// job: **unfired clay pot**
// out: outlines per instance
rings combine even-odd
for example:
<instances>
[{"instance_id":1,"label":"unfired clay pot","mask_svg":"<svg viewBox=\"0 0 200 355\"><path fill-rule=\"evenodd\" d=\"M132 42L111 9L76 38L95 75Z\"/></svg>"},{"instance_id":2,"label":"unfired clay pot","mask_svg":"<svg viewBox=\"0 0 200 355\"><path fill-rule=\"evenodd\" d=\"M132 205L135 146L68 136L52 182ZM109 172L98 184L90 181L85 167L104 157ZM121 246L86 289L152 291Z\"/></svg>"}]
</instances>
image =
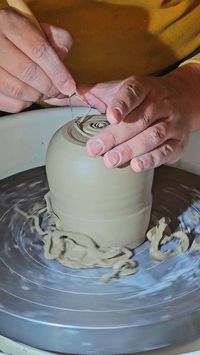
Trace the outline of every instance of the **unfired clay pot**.
<instances>
[{"instance_id":1,"label":"unfired clay pot","mask_svg":"<svg viewBox=\"0 0 200 355\"><path fill-rule=\"evenodd\" d=\"M152 202L151 190L153 177L153 171L149 171L135 174L129 166L121 168L109 169L104 166L102 157L93 158L89 156L86 151L85 145L88 139L108 124L105 116L96 115L71 121L58 130L53 137L49 145L47 154L46 165L47 176L50 190L50 198L53 210L60 220L61 228L65 231L80 232L92 237L100 247L127 246L133 248L140 244L144 241L146 231L148 227Z\"/></svg>"}]
</instances>

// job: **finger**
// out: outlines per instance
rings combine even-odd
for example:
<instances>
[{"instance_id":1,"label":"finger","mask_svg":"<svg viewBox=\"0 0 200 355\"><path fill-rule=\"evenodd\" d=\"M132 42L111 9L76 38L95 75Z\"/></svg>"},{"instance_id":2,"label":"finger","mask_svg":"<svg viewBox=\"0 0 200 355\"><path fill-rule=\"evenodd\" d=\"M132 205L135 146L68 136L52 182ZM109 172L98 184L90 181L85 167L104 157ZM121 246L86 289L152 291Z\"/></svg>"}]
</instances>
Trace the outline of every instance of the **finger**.
<instances>
[{"instance_id":1,"label":"finger","mask_svg":"<svg viewBox=\"0 0 200 355\"><path fill-rule=\"evenodd\" d=\"M106 107L104 103L97 97L93 94L91 93L87 93L83 94L74 95L71 99L69 99L65 97L58 100L58 98L54 98L46 100L45 101L46 103L57 106L71 106L88 107L88 108L92 107L98 110L99 112L104 113L105 113L105 109Z\"/></svg>"},{"instance_id":2,"label":"finger","mask_svg":"<svg viewBox=\"0 0 200 355\"><path fill-rule=\"evenodd\" d=\"M12 113L16 113L21 111L31 106L33 104L30 102L22 101L13 99L13 98L8 97L0 93L0 110L6 112Z\"/></svg>"},{"instance_id":3,"label":"finger","mask_svg":"<svg viewBox=\"0 0 200 355\"><path fill-rule=\"evenodd\" d=\"M27 84L48 97L52 97L56 96L59 92L53 85L51 81L41 68L17 48L8 40L5 38L1 38L1 47L0 66L15 77L19 79L23 82ZM9 53L9 55L4 55L4 52ZM14 59L14 66L13 63L13 57Z\"/></svg>"},{"instance_id":4,"label":"finger","mask_svg":"<svg viewBox=\"0 0 200 355\"><path fill-rule=\"evenodd\" d=\"M82 85L78 88L78 92L84 99L86 101L90 104L91 107L96 108L99 112L104 113L106 113L106 110L108 105L111 101L113 97L117 92L119 88L121 85L121 81L110 81L110 82L94 84L89 86L89 85L86 86Z\"/></svg>"},{"instance_id":5,"label":"finger","mask_svg":"<svg viewBox=\"0 0 200 355\"><path fill-rule=\"evenodd\" d=\"M83 104L84 102L87 103L87 106L90 106L98 110L99 112L104 113L105 113L106 109L106 104L98 97L93 93L91 92L84 93L83 92L80 96L82 99Z\"/></svg>"},{"instance_id":6,"label":"finger","mask_svg":"<svg viewBox=\"0 0 200 355\"><path fill-rule=\"evenodd\" d=\"M77 96L74 96L71 98L70 99L65 97L60 99L56 98L49 99L45 100L45 102L51 105L58 106L75 106L84 107L88 107L88 104L82 100Z\"/></svg>"},{"instance_id":7,"label":"finger","mask_svg":"<svg viewBox=\"0 0 200 355\"><path fill-rule=\"evenodd\" d=\"M41 26L46 35L49 42L54 50L55 50L61 61L63 61L65 57L69 51L72 45L73 41L71 36L69 32L61 28L45 23L44 22Z\"/></svg>"},{"instance_id":8,"label":"finger","mask_svg":"<svg viewBox=\"0 0 200 355\"><path fill-rule=\"evenodd\" d=\"M183 151L183 145L180 141L174 140L168 140L162 145L156 149L148 153L142 155L138 157L131 160L131 167L135 172L139 172L155 168L163 164L170 163L174 163L179 160L180 157Z\"/></svg>"},{"instance_id":9,"label":"finger","mask_svg":"<svg viewBox=\"0 0 200 355\"><path fill-rule=\"evenodd\" d=\"M174 132L173 131L170 124L164 121L162 121L150 127L144 131L133 138L130 139L113 149L108 152L104 155L104 162L106 166L111 168L119 166L124 164L128 162L135 157L143 154L153 150L160 145L170 138Z\"/></svg>"},{"instance_id":10,"label":"finger","mask_svg":"<svg viewBox=\"0 0 200 355\"><path fill-rule=\"evenodd\" d=\"M4 69L0 68L0 79L1 77L0 84L0 92L4 95L17 100L35 102L41 98L41 94L39 91L35 90L28 85L16 78L6 71Z\"/></svg>"},{"instance_id":11,"label":"finger","mask_svg":"<svg viewBox=\"0 0 200 355\"><path fill-rule=\"evenodd\" d=\"M3 28L3 32L8 39L18 48L23 52L34 62L41 68L51 80L58 90L67 95L72 94L76 89L75 83L71 75L62 62L48 41L40 31L28 20L15 12L13 11L8 13L8 18ZM15 27L15 31L13 31L13 26Z\"/></svg>"},{"instance_id":12,"label":"finger","mask_svg":"<svg viewBox=\"0 0 200 355\"><path fill-rule=\"evenodd\" d=\"M123 119L133 110L141 104L147 96L150 90L148 82L143 79L138 79L135 77L131 77L124 81L120 87L118 91L111 102L108 106L106 114L109 122L114 124L119 122Z\"/></svg>"},{"instance_id":13,"label":"finger","mask_svg":"<svg viewBox=\"0 0 200 355\"><path fill-rule=\"evenodd\" d=\"M51 105L58 106L73 106L88 107L89 109L90 105L89 102L87 100L84 95L83 93L83 96L78 88L77 93L77 94L72 96L71 98L66 97L66 95L61 94L56 98L49 99L45 100L45 102Z\"/></svg>"},{"instance_id":14,"label":"finger","mask_svg":"<svg viewBox=\"0 0 200 355\"><path fill-rule=\"evenodd\" d=\"M145 130L161 117L163 116L167 116L168 111L163 106L159 105L155 105L155 103L150 101L147 98L143 103L132 112L122 121L116 125L110 126L103 130L96 136L92 139L88 141L87 146L88 151L89 155L94 156L104 153L116 146L124 142L125 142L139 134L141 132ZM99 149L101 144L101 150Z\"/></svg>"}]
</instances>

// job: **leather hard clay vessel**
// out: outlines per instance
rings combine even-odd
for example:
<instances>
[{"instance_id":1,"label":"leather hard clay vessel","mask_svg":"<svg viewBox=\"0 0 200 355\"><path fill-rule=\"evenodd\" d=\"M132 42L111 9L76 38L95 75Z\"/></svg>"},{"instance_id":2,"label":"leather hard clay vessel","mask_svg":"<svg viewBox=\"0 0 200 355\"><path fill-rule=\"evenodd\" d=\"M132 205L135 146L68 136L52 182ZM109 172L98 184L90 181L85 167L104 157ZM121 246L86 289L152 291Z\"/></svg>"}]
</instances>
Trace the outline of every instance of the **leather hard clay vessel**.
<instances>
[{"instance_id":1,"label":"leather hard clay vessel","mask_svg":"<svg viewBox=\"0 0 200 355\"><path fill-rule=\"evenodd\" d=\"M53 211L58 218L62 230L67 231L84 233L90 237L101 247L111 247L126 246L134 248L144 241L149 222L152 202L152 196L151 192L153 177L153 170L139 173L135 173L129 166L111 169L106 168L101 157L94 158L87 155L85 146L88 139L95 135L102 129L108 125L106 117L101 115L92 115L73 120L69 122L57 131L49 144L46 161L46 169L50 192L50 199Z\"/></svg>"}]
</instances>

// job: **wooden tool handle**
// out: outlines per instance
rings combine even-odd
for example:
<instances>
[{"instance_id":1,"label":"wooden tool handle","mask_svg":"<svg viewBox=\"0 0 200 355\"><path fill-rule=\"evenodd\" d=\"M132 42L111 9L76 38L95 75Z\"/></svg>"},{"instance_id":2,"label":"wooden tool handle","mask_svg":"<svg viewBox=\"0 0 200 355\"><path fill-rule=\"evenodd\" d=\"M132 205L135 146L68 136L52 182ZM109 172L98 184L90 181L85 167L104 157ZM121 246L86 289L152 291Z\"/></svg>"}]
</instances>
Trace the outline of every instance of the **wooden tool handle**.
<instances>
[{"instance_id":1,"label":"wooden tool handle","mask_svg":"<svg viewBox=\"0 0 200 355\"><path fill-rule=\"evenodd\" d=\"M23 0L7 0L9 6L10 6L14 8L18 11L20 12L26 17L39 28L41 32L43 32L39 23L30 9L27 5Z\"/></svg>"}]
</instances>

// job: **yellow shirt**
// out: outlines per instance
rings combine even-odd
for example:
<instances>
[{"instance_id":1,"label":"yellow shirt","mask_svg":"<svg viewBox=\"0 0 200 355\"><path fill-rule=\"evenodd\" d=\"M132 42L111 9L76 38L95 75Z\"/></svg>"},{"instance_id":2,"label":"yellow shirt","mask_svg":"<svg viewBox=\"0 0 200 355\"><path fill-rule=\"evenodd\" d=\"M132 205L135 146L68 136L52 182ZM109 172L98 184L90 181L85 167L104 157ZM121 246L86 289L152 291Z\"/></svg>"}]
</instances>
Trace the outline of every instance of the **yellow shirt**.
<instances>
[{"instance_id":1,"label":"yellow shirt","mask_svg":"<svg viewBox=\"0 0 200 355\"><path fill-rule=\"evenodd\" d=\"M69 30L74 40L72 49L66 60L66 64L71 71L77 82L85 83L121 79L133 74L147 75L161 70L175 63L191 53L200 46L200 0L56 0L26 0L29 6L39 21L53 24ZM0 5L4 6L7 1L0 0ZM200 61L198 55L196 60Z\"/></svg>"}]
</instances>

